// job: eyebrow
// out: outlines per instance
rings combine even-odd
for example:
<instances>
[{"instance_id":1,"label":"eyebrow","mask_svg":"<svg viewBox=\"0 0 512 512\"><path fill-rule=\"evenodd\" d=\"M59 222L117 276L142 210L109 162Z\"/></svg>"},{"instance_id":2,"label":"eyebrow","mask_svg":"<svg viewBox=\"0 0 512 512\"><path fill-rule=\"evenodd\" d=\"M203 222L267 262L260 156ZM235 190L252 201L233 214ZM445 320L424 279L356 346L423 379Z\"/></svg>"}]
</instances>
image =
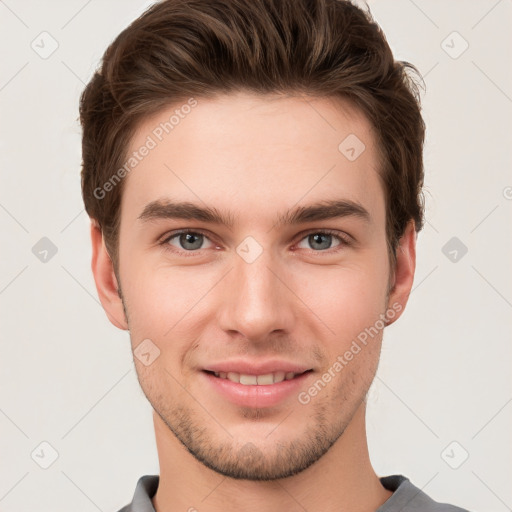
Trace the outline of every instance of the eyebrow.
<instances>
[{"instance_id":1,"label":"eyebrow","mask_svg":"<svg viewBox=\"0 0 512 512\"><path fill-rule=\"evenodd\" d=\"M170 200L156 200L147 204L138 218L142 222L156 221L162 219L178 219L193 220L222 225L232 228L235 224L236 215L229 211L224 213L213 207L201 206L188 202L174 202ZM367 223L371 223L371 214L358 202L346 199L326 200L306 206L300 206L290 210L277 217L276 226L289 225L347 217L356 217Z\"/></svg>"}]
</instances>

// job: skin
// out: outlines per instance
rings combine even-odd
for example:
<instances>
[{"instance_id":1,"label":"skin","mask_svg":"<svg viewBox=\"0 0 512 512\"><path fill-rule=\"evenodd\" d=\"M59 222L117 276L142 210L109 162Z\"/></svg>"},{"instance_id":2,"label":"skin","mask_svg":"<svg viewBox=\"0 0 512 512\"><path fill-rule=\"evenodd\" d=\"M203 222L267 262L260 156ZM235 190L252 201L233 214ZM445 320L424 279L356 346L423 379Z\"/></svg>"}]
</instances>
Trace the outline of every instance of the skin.
<instances>
[{"instance_id":1,"label":"skin","mask_svg":"<svg viewBox=\"0 0 512 512\"><path fill-rule=\"evenodd\" d=\"M397 321L407 302L414 276L416 232L411 221L400 241L395 268L390 268L386 245L384 193L378 172L379 155L372 129L366 117L344 100L282 96L261 96L243 92L198 100L198 104L127 177L122 198L118 281L97 225L91 224L93 250L92 267L99 296L110 321L119 328L129 330L133 350L146 338L156 345L161 353L148 367L133 357L140 385L152 405L161 479L153 503L157 512L196 509L202 511L374 511L393 494L382 486L369 461L365 423L366 395L377 370L383 329L307 404L300 403L295 394L271 408L236 407L207 385L201 370L209 363L240 357L259 360L276 357L313 367L301 390L308 390L350 346L353 340L391 308L400 309L387 324ZM194 220L164 219L142 223L138 217L148 202L167 197L235 213L233 228ZM276 227L276 216L298 205L339 198L355 200L370 212L370 223L354 216ZM142 122L132 140L131 151L140 147L157 124L170 118L175 105ZM367 149L352 163L337 148L348 134L356 134ZM264 250L256 260L248 264L235 250L247 236L252 236ZM192 244L175 237L165 245L158 245L176 229L202 229L207 236ZM337 238L327 236L316 245L309 235L327 229L351 236L352 244L342 246Z\"/></svg>"}]
</instances>

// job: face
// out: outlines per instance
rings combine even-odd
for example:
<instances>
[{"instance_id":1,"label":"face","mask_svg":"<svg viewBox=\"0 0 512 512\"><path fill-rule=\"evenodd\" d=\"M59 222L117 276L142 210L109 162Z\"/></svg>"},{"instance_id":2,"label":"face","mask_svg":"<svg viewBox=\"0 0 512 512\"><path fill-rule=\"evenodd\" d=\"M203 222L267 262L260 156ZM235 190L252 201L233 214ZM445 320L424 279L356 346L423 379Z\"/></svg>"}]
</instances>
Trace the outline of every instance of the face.
<instances>
[{"instance_id":1,"label":"face","mask_svg":"<svg viewBox=\"0 0 512 512\"><path fill-rule=\"evenodd\" d=\"M198 99L194 107L180 110L179 120L168 133L157 130L181 107L175 105L141 124L131 142L130 153L147 144L149 135L156 144L127 176L122 197L118 276L123 299L122 310L111 300L102 301L111 318L126 316L133 350L146 355L134 358L140 385L161 420L199 462L226 476L256 480L282 478L301 472L322 457L344 432L364 400L377 368L385 315L394 322L405 305L405 294L392 287L386 242L384 193L379 175L379 157L374 135L366 118L343 100L266 96L241 93L209 99ZM223 369L234 381L241 372L241 384L224 378Z\"/></svg>"}]
</instances>

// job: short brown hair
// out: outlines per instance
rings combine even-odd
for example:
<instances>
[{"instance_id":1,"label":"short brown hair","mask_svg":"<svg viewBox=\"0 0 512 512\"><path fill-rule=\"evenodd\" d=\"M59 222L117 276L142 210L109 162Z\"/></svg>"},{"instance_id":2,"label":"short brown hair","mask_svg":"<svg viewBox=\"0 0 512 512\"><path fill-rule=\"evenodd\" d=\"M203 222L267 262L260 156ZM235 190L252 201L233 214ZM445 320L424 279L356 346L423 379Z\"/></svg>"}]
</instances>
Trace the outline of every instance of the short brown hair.
<instances>
[{"instance_id":1,"label":"short brown hair","mask_svg":"<svg viewBox=\"0 0 512 512\"><path fill-rule=\"evenodd\" d=\"M120 209L124 179L109 189L108 193L97 194L126 161L130 141L139 123L164 108L190 97L200 98L242 90L263 94L268 93L303 94L320 97L341 97L349 100L367 116L376 134L381 156L380 176L384 185L386 206L386 233L390 258L394 261L396 248L409 220L413 219L417 233L423 226L423 147L425 127L420 111L418 85L410 71L419 76L416 68L407 62L395 61L384 35L369 13L344 0L164 0L155 4L117 36L104 53L100 67L87 85L80 98L80 120L83 128L82 147L82 193L86 211L100 225L114 269L118 268Z\"/></svg>"}]
</instances>

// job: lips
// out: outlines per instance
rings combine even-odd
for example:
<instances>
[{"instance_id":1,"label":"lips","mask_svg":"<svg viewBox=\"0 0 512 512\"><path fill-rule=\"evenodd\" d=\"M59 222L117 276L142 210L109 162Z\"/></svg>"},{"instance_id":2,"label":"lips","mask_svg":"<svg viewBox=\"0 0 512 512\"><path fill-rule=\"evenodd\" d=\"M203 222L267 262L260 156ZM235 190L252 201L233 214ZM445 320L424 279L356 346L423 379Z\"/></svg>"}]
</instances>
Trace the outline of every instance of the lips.
<instances>
[{"instance_id":1,"label":"lips","mask_svg":"<svg viewBox=\"0 0 512 512\"><path fill-rule=\"evenodd\" d=\"M213 371L204 370L200 372L205 386L210 386L216 395L226 400L239 407L266 408L276 406L287 403L290 404L293 397L297 397L300 392L314 376L314 371L311 369L297 374L293 373L294 377L288 380L284 379L279 382L265 383L258 383L259 377L268 378L268 374L252 375L248 374L236 374L235 372L228 372L226 378L221 378L220 371L218 378ZM240 375L241 382L246 378L250 379L244 384L236 379L236 375ZM235 373L235 382L227 377L229 373ZM278 372L269 374L273 378ZM256 385L254 385L254 378L256 378Z\"/></svg>"},{"instance_id":2,"label":"lips","mask_svg":"<svg viewBox=\"0 0 512 512\"><path fill-rule=\"evenodd\" d=\"M314 373L314 369L307 365L283 360L273 359L261 360L233 359L231 360L209 364L203 368L201 373L206 377L205 383L209 383L220 396L238 406L251 407L269 407L277 405L299 392L304 383L311 378L309 374Z\"/></svg>"}]
</instances>

